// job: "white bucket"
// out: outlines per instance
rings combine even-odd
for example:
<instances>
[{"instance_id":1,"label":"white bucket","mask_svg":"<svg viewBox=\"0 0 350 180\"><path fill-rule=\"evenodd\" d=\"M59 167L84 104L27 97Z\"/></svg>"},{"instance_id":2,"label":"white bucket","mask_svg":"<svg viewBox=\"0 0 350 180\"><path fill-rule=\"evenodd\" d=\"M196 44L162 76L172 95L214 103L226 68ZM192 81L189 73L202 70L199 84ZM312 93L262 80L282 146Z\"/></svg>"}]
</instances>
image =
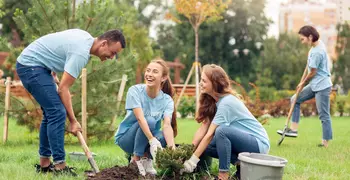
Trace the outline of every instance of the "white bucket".
<instances>
[{"instance_id":1,"label":"white bucket","mask_svg":"<svg viewBox=\"0 0 350 180\"><path fill-rule=\"evenodd\" d=\"M268 155L267 154L251 153L244 152L239 154L238 159L240 160L241 174L241 180L281 180L283 175L284 168L288 161L286 159L279 157Z\"/></svg>"}]
</instances>

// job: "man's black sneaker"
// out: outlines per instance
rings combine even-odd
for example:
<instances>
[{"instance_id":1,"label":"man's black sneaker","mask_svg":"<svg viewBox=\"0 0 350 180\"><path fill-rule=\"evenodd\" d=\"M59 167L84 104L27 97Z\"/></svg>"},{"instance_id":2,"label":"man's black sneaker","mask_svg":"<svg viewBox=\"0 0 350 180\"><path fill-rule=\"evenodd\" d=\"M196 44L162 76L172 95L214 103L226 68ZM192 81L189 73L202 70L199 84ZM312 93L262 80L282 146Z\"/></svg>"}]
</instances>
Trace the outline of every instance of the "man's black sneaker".
<instances>
[{"instance_id":1,"label":"man's black sneaker","mask_svg":"<svg viewBox=\"0 0 350 180\"><path fill-rule=\"evenodd\" d=\"M57 175L64 175L77 176L76 171L75 173L76 168L75 167L71 167L67 166L63 169L57 170L58 169L53 169L54 174Z\"/></svg>"},{"instance_id":2,"label":"man's black sneaker","mask_svg":"<svg viewBox=\"0 0 350 180\"><path fill-rule=\"evenodd\" d=\"M285 134L285 136L290 137L297 137L298 136L298 132L296 131L294 131L289 128L287 128ZM281 135L283 134L283 130L278 130L277 133Z\"/></svg>"},{"instance_id":3,"label":"man's black sneaker","mask_svg":"<svg viewBox=\"0 0 350 180\"><path fill-rule=\"evenodd\" d=\"M53 172L54 166L51 162L50 165L47 167L41 167L40 164L35 164L34 167L36 168L36 172L39 173L44 173Z\"/></svg>"}]
</instances>

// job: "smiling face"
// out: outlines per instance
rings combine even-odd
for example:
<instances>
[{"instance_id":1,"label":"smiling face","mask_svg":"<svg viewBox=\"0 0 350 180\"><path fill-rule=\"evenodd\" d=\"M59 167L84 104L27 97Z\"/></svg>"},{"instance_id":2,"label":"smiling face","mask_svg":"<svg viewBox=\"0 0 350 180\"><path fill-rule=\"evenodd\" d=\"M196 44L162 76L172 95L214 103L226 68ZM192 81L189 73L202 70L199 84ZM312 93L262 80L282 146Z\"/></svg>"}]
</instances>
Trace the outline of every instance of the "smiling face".
<instances>
[{"instance_id":1,"label":"smiling face","mask_svg":"<svg viewBox=\"0 0 350 180\"><path fill-rule=\"evenodd\" d=\"M159 88L161 87L161 83L166 80L166 78L163 74L163 69L162 65L159 64L154 62L151 62L147 67L144 75L145 81L147 86L150 87L155 87Z\"/></svg>"},{"instance_id":2,"label":"smiling face","mask_svg":"<svg viewBox=\"0 0 350 180\"><path fill-rule=\"evenodd\" d=\"M110 42L109 44L107 40L102 40L100 43L100 47L99 45L97 52L97 56L101 59L99 60L104 61L108 59L112 59L115 58L116 55L122 51L122 46L120 42Z\"/></svg>"},{"instance_id":3,"label":"smiling face","mask_svg":"<svg viewBox=\"0 0 350 180\"><path fill-rule=\"evenodd\" d=\"M201 79L200 83L201 93L212 94L213 92L213 85L212 83L204 72L204 70L201 75Z\"/></svg>"}]
</instances>

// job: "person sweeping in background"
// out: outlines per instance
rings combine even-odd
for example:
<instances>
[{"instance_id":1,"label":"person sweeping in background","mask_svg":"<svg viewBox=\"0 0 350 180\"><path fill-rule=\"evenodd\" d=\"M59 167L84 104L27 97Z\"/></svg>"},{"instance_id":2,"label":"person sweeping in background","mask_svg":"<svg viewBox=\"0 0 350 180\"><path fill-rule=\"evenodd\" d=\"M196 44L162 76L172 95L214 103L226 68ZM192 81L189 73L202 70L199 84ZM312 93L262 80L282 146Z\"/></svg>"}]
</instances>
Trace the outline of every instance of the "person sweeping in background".
<instances>
[{"instance_id":1,"label":"person sweeping in background","mask_svg":"<svg viewBox=\"0 0 350 180\"><path fill-rule=\"evenodd\" d=\"M133 154L130 164L137 166L140 174L144 176L148 173L154 175L157 173L153 166L153 162L148 153L150 150L151 156L155 159L157 148L161 149L167 145L170 147L175 148L174 136L177 134L176 111L174 106L174 102L172 98L175 92L169 77L169 69L164 60L153 60L147 67L144 76L146 84L141 84L135 85L129 88L126 98L126 103L125 108L127 111L125 118L121 123L115 135L115 143L123 150L127 153ZM162 122L163 119L163 132L160 131ZM147 150L148 144L150 147L149 151Z\"/></svg>"},{"instance_id":2,"label":"person sweeping in background","mask_svg":"<svg viewBox=\"0 0 350 180\"><path fill-rule=\"evenodd\" d=\"M297 90L301 88L302 89L297 98L296 101L292 116L292 123L290 128L286 130L285 137L297 137L298 133L297 131L300 120L300 107L302 103L310 99L315 98L317 110L322 124L322 142L317 147L328 147L328 142L333 138L332 131L332 126L330 114L330 94L332 85L327 52L325 45L319 38L319 34L315 28L311 26L303 26L299 31L299 36L302 44L311 46L308 56L307 64L305 68L303 78L302 76L301 81L297 87ZM278 130L277 133L282 136L283 130ZM295 99L295 95L291 99L292 103Z\"/></svg>"},{"instance_id":3,"label":"person sweeping in background","mask_svg":"<svg viewBox=\"0 0 350 180\"><path fill-rule=\"evenodd\" d=\"M238 160L238 154L242 152L268 153L270 148L270 144L268 136L264 128L254 117L231 87L229 78L224 70L219 66L213 64L203 66L200 85L201 91L199 111L196 119L201 125L195 134L192 142L196 149L191 158L184 163L184 168L180 171L189 173L193 172L199 162L199 158L202 154L219 159L219 171L218 178L222 180L227 180L229 176L230 163L236 165L237 172L234 176L239 179L240 177L240 166Z\"/></svg>"},{"instance_id":4,"label":"person sweeping in background","mask_svg":"<svg viewBox=\"0 0 350 180\"><path fill-rule=\"evenodd\" d=\"M69 89L72 85L90 59L90 54L97 56L103 61L113 58L125 48L125 39L122 33L118 30L112 30L105 33L96 38L92 37L88 32L78 29L72 29L46 35L34 41L22 51L20 55L17 59L16 68L19 77L25 88L35 99L40 105L43 112L43 119L41 123L39 136L40 146L39 144L40 165L35 165L37 172L53 172L56 174L67 174L75 176L76 174L71 167L66 166L64 144L65 122L67 116L70 122L68 131L76 135L77 131L81 131L81 127L74 114L71 99L71 95ZM60 82L55 74L59 72L64 72ZM51 156L53 157L53 165L50 161ZM59 85L57 90L56 82Z\"/></svg>"}]
</instances>

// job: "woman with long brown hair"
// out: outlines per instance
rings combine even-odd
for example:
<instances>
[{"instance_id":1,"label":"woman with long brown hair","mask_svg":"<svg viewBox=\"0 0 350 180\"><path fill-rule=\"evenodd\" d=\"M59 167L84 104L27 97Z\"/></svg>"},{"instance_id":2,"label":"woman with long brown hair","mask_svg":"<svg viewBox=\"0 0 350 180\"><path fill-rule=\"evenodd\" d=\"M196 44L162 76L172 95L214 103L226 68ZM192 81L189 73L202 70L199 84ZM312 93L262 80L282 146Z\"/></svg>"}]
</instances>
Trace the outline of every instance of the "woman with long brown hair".
<instances>
[{"instance_id":1,"label":"woman with long brown hair","mask_svg":"<svg viewBox=\"0 0 350 180\"><path fill-rule=\"evenodd\" d=\"M149 151L154 160L156 154L157 148L161 148L167 145L171 147L175 148L174 138L177 134L176 113L173 100L174 91L169 76L169 69L164 60L153 60L147 67L144 76L146 83L135 85L129 88L126 99L126 103L125 107L127 111L125 118L121 123L115 135L115 143L126 152L133 155L130 164L136 164L141 175L145 176L146 173L153 174L157 173L153 166L153 164L147 149L148 145L150 146ZM160 131L162 122L163 119L163 132Z\"/></svg>"},{"instance_id":2,"label":"woman with long brown hair","mask_svg":"<svg viewBox=\"0 0 350 180\"><path fill-rule=\"evenodd\" d=\"M268 135L263 127L255 118L240 99L239 97L231 87L230 80L223 68L214 64L210 64L203 67L200 84L201 90L200 105L196 119L201 125L197 131L192 142L196 148L195 152L189 160L185 161L183 172L193 172L199 161L199 157L203 154L219 159L219 179L226 180L229 176L230 163L237 165L237 170L235 177L239 179L239 166L237 162L238 154L242 152L268 153L270 146Z\"/></svg>"}]
</instances>

